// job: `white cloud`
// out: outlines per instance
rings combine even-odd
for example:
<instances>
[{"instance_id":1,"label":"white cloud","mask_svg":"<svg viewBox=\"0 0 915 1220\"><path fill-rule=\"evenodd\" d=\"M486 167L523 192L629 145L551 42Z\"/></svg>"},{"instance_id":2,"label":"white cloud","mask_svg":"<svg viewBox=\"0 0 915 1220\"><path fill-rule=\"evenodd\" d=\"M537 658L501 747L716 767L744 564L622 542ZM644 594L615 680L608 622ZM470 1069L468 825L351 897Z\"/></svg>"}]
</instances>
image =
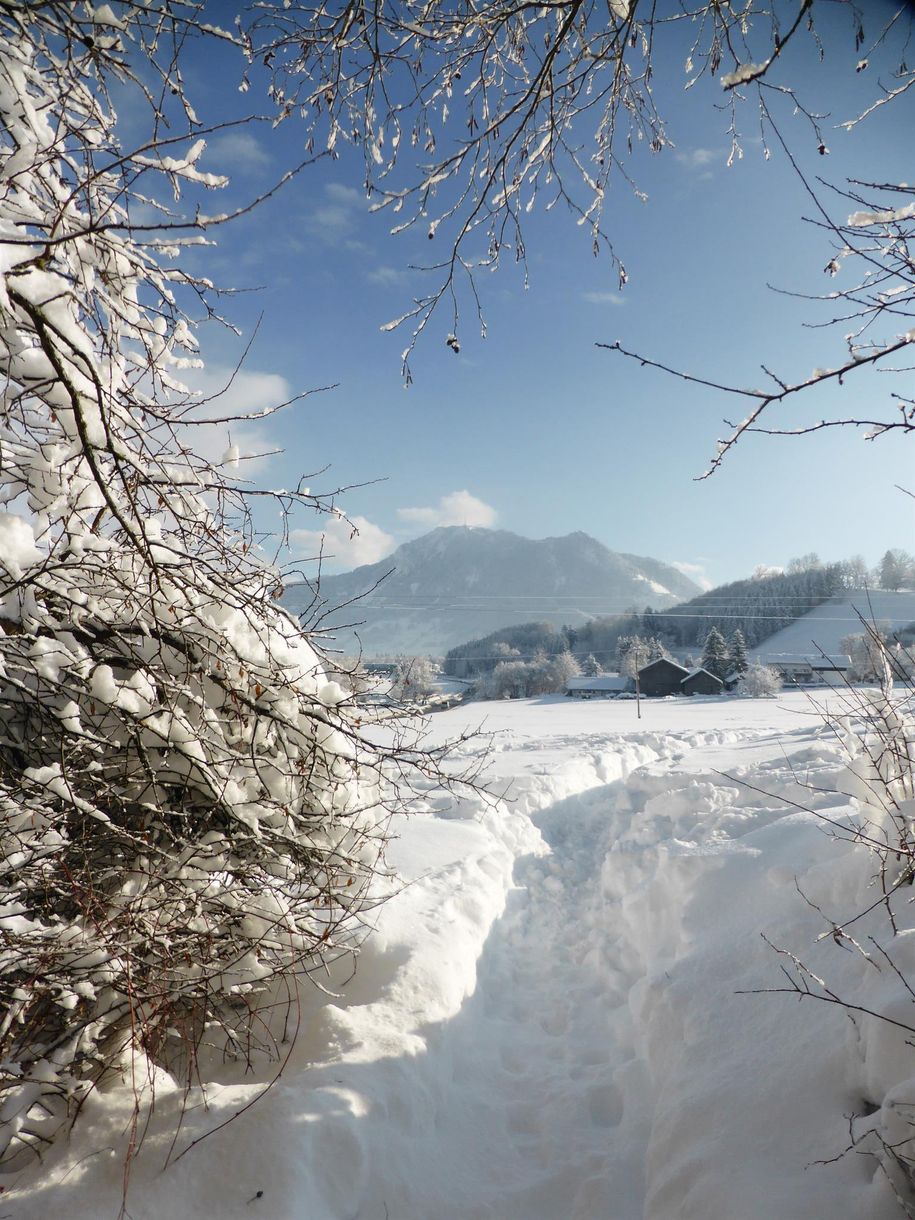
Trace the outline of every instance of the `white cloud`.
<instances>
[{"instance_id":1,"label":"white cloud","mask_svg":"<svg viewBox=\"0 0 915 1220\"><path fill-rule=\"evenodd\" d=\"M582 299L589 304L598 305L603 305L624 306L626 303L624 298L618 293L610 291L590 291L582 294Z\"/></svg>"},{"instance_id":2,"label":"white cloud","mask_svg":"<svg viewBox=\"0 0 915 1220\"><path fill-rule=\"evenodd\" d=\"M410 507L397 509L398 516L408 524L427 531L442 526L451 526L490 527L495 524L497 514L495 509L464 489L443 496L435 507Z\"/></svg>"},{"instance_id":3,"label":"white cloud","mask_svg":"<svg viewBox=\"0 0 915 1220\"><path fill-rule=\"evenodd\" d=\"M704 567L701 563L680 562L674 561L670 565L693 580L698 586L704 590L708 590L712 588L713 584L706 574Z\"/></svg>"},{"instance_id":4,"label":"white cloud","mask_svg":"<svg viewBox=\"0 0 915 1220\"><path fill-rule=\"evenodd\" d=\"M367 209L366 195L357 189L336 183L329 183L324 186L325 202L319 204L311 210L308 221L311 231L331 242L336 242L352 232Z\"/></svg>"},{"instance_id":5,"label":"white cloud","mask_svg":"<svg viewBox=\"0 0 915 1220\"><path fill-rule=\"evenodd\" d=\"M324 192L327 197L342 204L354 207L364 207L366 198L364 193L355 188L338 183L327 183L324 188Z\"/></svg>"},{"instance_id":6,"label":"white cloud","mask_svg":"<svg viewBox=\"0 0 915 1220\"><path fill-rule=\"evenodd\" d=\"M717 161L720 153L712 149L698 147L690 150L680 150L675 153L675 158L680 164L692 169L702 169Z\"/></svg>"},{"instance_id":7,"label":"white cloud","mask_svg":"<svg viewBox=\"0 0 915 1220\"><path fill-rule=\"evenodd\" d=\"M394 547L394 538L363 516L355 515L346 520L329 516L319 530L297 529L290 533L290 549L297 558L307 559L316 557L323 552L323 567L328 571L345 571L355 567L376 563L390 553Z\"/></svg>"},{"instance_id":8,"label":"white cloud","mask_svg":"<svg viewBox=\"0 0 915 1220\"><path fill-rule=\"evenodd\" d=\"M293 395L289 382L279 374L243 369L234 372L230 367L210 365L202 369L179 370L176 375L200 401L189 413L188 418L200 421L256 413L288 400ZM269 421L240 421L227 423L212 423L198 422L185 427L183 441L199 455L212 461L219 461L231 443L238 447L242 458L248 457L239 467L238 474L244 478L263 470L267 457L250 456L267 454L277 448L269 434Z\"/></svg>"},{"instance_id":9,"label":"white cloud","mask_svg":"<svg viewBox=\"0 0 915 1220\"><path fill-rule=\"evenodd\" d=\"M234 130L210 139L207 152L218 172L224 172L230 175L239 170L264 168L270 164L272 159L270 155L252 132L244 130Z\"/></svg>"},{"instance_id":10,"label":"white cloud","mask_svg":"<svg viewBox=\"0 0 915 1220\"><path fill-rule=\"evenodd\" d=\"M399 285L409 278L409 272L390 266L382 265L369 272L366 277L369 282L385 286Z\"/></svg>"}]
</instances>

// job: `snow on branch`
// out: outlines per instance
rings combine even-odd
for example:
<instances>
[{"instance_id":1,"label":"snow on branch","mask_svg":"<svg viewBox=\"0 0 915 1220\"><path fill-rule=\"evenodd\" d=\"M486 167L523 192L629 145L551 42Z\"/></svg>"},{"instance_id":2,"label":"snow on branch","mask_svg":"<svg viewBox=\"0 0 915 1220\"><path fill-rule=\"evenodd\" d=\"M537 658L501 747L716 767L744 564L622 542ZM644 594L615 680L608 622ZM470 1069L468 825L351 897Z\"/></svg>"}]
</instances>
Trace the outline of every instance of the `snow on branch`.
<instances>
[{"instance_id":1,"label":"snow on branch","mask_svg":"<svg viewBox=\"0 0 915 1220\"><path fill-rule=\"evenodd\" d=\"M283 575L259 550L250 507L254 496L270 496L286 514L294 505L335 512L335 492L256 489L236 476L233 455L217 463L193 452L186 432L201 404L180 382L181 370L199 365L193 308L213 317L211 285L174 262L182 241L162 238L174 222L161 196L221 188L226 178L197 168L205 145L179 71L180 46L189 35L239 41L199 21L202 5L126 3L97 7L52 3L0 10L0 368L0 1164L14 1168L42 1150L91 1089L116 1072L136 1081L138 1116L144 1088L165 1070L190 1089L213 1061L282 1061L286 1035L278 988L295 1008L298 984L341 955L356 953L371 909L391 888L383 858L390 817L415 799L411 784L460 783L461 774L442 771L447 747L430 748L390 717L381 736L350 685L329 675L320 644L277 604ZM125 153L108 89L115 81L146 108L149 139ZM140 202L159 214L148 242L130 214ZM149 86L150 74L162 80L169 108Z\"/></svg>"}]
</instances>

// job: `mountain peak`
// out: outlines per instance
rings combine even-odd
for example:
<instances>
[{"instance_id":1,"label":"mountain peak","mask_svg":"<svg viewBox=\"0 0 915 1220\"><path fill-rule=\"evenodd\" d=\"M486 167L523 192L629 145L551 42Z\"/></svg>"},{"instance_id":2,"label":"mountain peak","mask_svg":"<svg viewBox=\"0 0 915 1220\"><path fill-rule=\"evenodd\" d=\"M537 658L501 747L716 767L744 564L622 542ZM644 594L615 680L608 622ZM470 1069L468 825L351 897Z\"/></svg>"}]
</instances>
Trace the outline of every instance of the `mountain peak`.
<instances>
[{"instance_id":1,"label":"mountain peak","mask_svg":"<svg viewBox=\"0 0 915 1220\"><path fill-rule=\"evenodd\" d=\"M343 574L323 577L320 586L322 623L365 621L355 632L341 630L335 646L372 655L398 653L442 655L450 648L503 626L532 621L575 626L598 616L617 614L649 604L658 609L696 595L698 587L674 568L652 558L614 552L583 531L535 541L502 529L445 525L403 544L387 559ZM307 607L312 601L312 587L294 586L283 598L290 610ZM344 611L335 615L334 606L346 606Z\"/></svg>"}]
</instances>

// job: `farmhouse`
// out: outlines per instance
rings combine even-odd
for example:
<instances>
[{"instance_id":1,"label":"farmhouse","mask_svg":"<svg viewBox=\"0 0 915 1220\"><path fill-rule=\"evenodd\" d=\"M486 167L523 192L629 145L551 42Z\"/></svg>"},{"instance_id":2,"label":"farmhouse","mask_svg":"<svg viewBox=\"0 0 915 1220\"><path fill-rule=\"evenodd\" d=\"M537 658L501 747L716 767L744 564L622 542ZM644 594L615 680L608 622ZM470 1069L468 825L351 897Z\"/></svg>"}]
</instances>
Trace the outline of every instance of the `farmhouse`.
<instances>
[{"instance_id":1,"label":"farmhouse","mask_svg":"<svg viewBox=\"0 0 915 1220\"><path fill-rule=\"evenodd\" d=\"M613 698L632 690L633 684L631 679L617 674L603 674L599 675L574 677L567 682L566 696L582 698Z\"/></svg>"},{"instance_id":2,"label":"farmhouse","mask_svg":"<svg viewBox=\"0 0 915 1220\"><path fill-rule=\"evenodd\" d=\"M681 682L688 676L690 671L668 658L661 658L643 667L638 671L639 685L642 694L662 696L681 693Z\"/></svg>"},{"instance_id":3,"label":"farmhouse","mask_svg":"<svg viewBox=\"0 0 915 1220\"><path fill-rule=\"evenodd\" d=\"M851 664L849 657L845 655L771 654L760 658L762 663L777 670L780 674L784 683L788 685L841 685L845 679Z\"/></svg>"}]
</instances>

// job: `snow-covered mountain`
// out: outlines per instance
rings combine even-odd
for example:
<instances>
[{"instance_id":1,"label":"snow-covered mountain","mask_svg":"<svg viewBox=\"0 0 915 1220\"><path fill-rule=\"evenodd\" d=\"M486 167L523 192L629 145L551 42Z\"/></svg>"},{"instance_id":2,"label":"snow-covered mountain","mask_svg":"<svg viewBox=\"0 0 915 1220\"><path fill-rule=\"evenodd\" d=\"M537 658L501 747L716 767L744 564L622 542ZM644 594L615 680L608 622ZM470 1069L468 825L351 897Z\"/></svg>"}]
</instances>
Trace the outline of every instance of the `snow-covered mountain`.
<instances>
[{"instance_id":1,"label":"snow-covered mountain","mask_svg":"<svg viewBox=\"0 0 915 1220\"><path fill-rule=\"evenodd\" d=\"M353 624L365 656L399 653L443 655L449 648L503 626L537 620L574 626L599 615L618 614L629 608L665 608L698 593L695 583L671 566L652 558L614 552L583 532L535 541L507 531L460 527L442 527L400 546L387 560L321 579L317 605L327 614L319 626L333 630L334 645L348 652L358 647L352 628ZM316 597L312 585L291 585L282 601L297 614L308 610Z\"/></svg>"}]
</instances>

